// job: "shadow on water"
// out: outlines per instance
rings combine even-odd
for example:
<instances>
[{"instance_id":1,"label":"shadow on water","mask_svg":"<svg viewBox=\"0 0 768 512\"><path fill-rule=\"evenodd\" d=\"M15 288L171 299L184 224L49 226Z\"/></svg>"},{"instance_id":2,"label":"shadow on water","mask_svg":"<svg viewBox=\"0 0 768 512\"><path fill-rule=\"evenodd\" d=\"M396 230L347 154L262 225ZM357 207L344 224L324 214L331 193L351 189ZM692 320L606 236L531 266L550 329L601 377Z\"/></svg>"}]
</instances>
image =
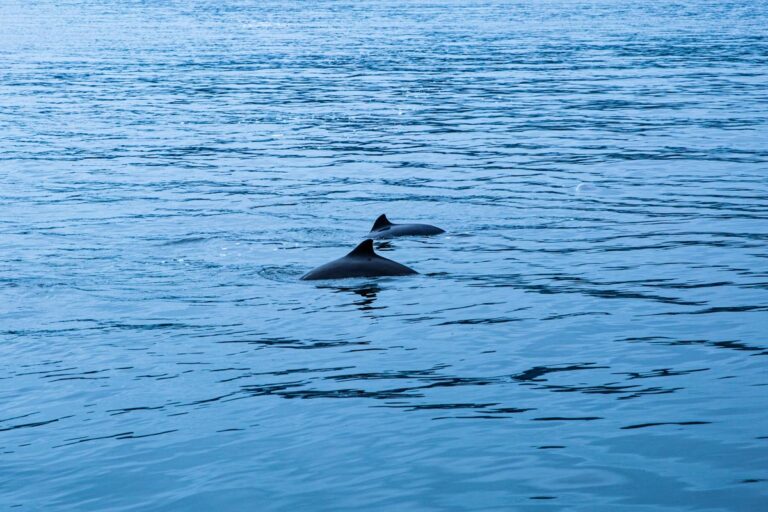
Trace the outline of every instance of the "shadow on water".
<instances>
[{"instance_id":1,"label":"shadow on water","mask_svg":"<svg viewBox=\"0 0 768 512\"><path fill-rule=\"evenodd\" d=\"M765 487L766 347L768 206L765 147L768 1L740 0L691 2L453 1L301 2L137 2L45 0L1 3L0 128L0 179L0 475L0 509L63 510L304 510L515 509L557 495L552 510L678 509L761 510L756 489ZM449 229L445 236L376 240L375 250L422 273L419 277L300 282L306 271L349 252L384 211L396 220L424 219ZM253 493L239 503L220 503L241 490ZM525 445L568 450L523 452ZM727 481L754 482L734 491Z\"/></svg>"}]
</instances>

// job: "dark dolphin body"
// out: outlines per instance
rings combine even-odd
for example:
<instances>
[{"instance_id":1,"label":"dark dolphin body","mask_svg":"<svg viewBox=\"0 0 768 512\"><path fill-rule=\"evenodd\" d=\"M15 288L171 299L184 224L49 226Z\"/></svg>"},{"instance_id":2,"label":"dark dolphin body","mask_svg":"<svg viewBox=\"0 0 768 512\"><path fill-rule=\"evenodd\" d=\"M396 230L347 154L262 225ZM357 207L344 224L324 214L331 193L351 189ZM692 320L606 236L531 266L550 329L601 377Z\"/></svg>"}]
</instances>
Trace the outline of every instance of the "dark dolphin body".
<instances>
[{"instance_id":1,"label":"dark dolphin body","mask_svg":"<svg viewBox=\"0 0 768 512\"><path fill-rule=\"evenodd\" d=\"M428 224L395 224L390 222L387 218L385 214L381 214L375 221L370 233L366 236L369 238L379 239L396 237L401 236L420 236L440 234L446 232L442 229Z\"/></svg>"},{"instance_id":2,"label":"dark dolphin body","mask_svg":"<svg viewBox=\"0 0 768 512\"><path fill-rule=\"evenodd\" d=\"M301 277L302 280L314 280L385 276L397 276L417 274L415 270L376 254L373 249L373 242L370 238L359 244L355 249L345 256L325 264L313 270Z\"/></svg>"}]
</instances>

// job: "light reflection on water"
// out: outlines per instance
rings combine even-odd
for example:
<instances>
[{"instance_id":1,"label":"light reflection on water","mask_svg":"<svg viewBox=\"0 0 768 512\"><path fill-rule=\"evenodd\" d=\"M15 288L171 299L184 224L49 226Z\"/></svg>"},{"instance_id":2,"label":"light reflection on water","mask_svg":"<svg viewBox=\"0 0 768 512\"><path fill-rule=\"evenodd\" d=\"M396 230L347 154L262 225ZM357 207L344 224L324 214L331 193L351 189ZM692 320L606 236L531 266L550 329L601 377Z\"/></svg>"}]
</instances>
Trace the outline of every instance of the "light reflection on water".
<instances>
[{"instance_id":1,"label":"light reflection on water","mask_svg":"<svg viewBox=\"0 0 768 512\"><path fill-rule=\"evenodd\" d=\"M652 3L564 2L271 3L75 2L0 5L0 170L0 398L0 505L25 510L445 510L759 510L768 496L766 404L768 214L765 2ZM428 222L448 229L443 236L378 242L376 250L421 272L417 277L311 282L297 280L304 272L351 250L382 212L396 222Z\"/></svg>"}]
</instances>

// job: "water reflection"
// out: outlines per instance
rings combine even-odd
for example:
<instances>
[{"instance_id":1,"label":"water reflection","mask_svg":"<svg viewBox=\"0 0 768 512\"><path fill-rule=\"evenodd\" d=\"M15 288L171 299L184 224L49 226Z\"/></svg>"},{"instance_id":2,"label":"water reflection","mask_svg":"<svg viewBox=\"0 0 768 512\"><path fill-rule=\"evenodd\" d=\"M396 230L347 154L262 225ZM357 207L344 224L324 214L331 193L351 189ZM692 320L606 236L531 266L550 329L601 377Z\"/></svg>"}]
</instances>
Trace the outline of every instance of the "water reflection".
<instances>
[{"instance_id":1,"label":"water reflection","mask_svg":"<svg viewBox=\"0 0 768 512\"><path fill-rule=\"evenodd\" d=\"M374 282L368 282L363 284L348 286L322 286L321 288L330 289L337 293L350 293L361 298L352 302L355 307L364 312L380 309L385 309L386 306L373 307L373 303L377 300L378 295L383 289L380 285Z\"/></svg>"},{"instance_id":2,"label":"water reflection","mask_svg":"<svg viewBox=\"0 0 768 512\"><path fill-rule=\"evenodd\" d=\"M394 250L395 249L395 245L390 241L375 241L375 247L377 251L385 252Z\"/></svg>"},{"instance_id":3,"label":"water reflection","mask_svg":"<svg viewBox=\"0 0 768 512\"><path fill-rule=\"evenodd\" d=\"M764 509L766 313L768 309L765 79L767 3L744 0L697 2L468 2L406 2L257 2L124 2L3 2L0 38L0 161L0 205L0 400L0 475L13 484L0 493L0 510L315 510L422 509L513 510L554 495L561 508L612 510L616 504L664 511L681 508ZM421 272L420 277L307 283L298 278L317 264L341 256L382 211L396 218L430 219L449 230L447 236L377 241L376 250Z\"/></svg>"}]
</instances>

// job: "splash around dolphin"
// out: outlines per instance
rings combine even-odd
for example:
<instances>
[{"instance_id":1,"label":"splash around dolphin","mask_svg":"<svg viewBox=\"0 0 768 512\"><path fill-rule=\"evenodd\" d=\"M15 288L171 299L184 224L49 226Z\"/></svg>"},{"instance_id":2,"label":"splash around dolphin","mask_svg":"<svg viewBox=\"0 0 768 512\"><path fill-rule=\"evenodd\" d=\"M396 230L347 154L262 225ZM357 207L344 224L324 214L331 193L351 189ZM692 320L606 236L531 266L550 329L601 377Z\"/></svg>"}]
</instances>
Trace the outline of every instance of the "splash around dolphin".
<instances>
[{"instance_id":1,"label":"splash around dolphin","mask_svg":"<svg viewBox=\"0 0 768 512\"><path fill-rule=\"evenodd\" d=\"M390 222L387 218L385 214L381 214L375 221L367 238L378 239L391 238L401 236L419 236L434 235L444 233L444 230L435 226L426 224L398 224Z\"/></svg>"},{"instance_id":2,"label":"splash around dolphin","mask_svg":"<svg viewBox=\"0 0 768 512\"><path fill-rule=\"evenodd\" d=\"M367 238L345 256L320 266L301 277L301 280L313 280L336 279L364 277L391 276L401 276L419 273L406 266L375 254L373 247L373 240Z\"/></svg>"}]
</instances>

